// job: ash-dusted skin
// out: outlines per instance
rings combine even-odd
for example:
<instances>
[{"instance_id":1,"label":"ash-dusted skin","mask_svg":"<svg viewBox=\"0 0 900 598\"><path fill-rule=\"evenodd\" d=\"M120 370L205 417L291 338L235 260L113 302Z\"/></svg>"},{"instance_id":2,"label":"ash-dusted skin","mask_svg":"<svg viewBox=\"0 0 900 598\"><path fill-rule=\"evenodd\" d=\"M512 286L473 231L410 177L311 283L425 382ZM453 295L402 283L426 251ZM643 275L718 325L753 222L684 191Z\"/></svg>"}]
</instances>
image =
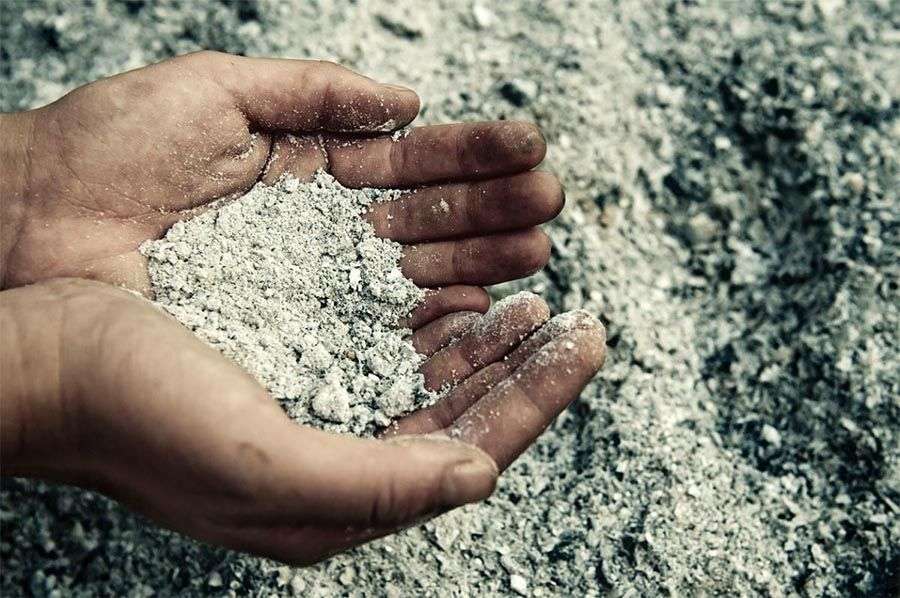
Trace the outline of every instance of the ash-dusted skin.
<instances>
[{"instance_id":1,"label":"ash-dusted skin","mask_svg":"<svg viewBox=\"0 0 900 598\"><path fill-rule=\"evenodd\" d=\"M383 132L406 125L417 115L419 100L412 90L375 82L327 62L251 59L202 51L87 85L36 111L1 116L2 204L0 323L3 331L0 435L4 475L34 476L99 489L163 525L207 541L296 563L308 563L491 493L498 475L577 394L602 364L605 340L599 323L553 335L479 400L453 403L454 418L416 421L414 434L396 434L389 441L338 436L294 424L250 376L139 295L150 291L146 261L137 248L222 197L237 197L258 182L274 182L286 172L304 180L323 167L343 185L414 188L410 194L367 215L377 234L403 244L402 272L426 291L424 303L408 317L415 345L437 351L422 367L427 384L434 388L460 382L501 359L547 319L547 307L538 297L523 298L501 322L517 334L450 337L440 318L487 310L489 299L479 285L515 279L543 267L549 256L549 240L537 227L562 209L562 190L552 175L528 171L542 160L546 147L536 127L521 123L477 123L416 128L397 139Z\"/></svg>"}]
</instances>

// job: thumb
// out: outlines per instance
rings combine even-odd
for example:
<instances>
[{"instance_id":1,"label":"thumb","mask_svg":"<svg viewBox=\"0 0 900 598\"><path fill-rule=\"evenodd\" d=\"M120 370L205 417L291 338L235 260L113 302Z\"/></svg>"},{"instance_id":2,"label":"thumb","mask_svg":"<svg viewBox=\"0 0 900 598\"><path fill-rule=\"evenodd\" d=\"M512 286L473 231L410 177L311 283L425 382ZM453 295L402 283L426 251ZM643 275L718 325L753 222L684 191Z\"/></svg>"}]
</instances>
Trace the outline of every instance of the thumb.
<instances>
[{"instance_id":1,"label":"thumb","mask_svg":"<svg viewBox=\"0 0 900 598\"><path fill-rule=\"evenodd\" d=\"M401 473L413 483L406 487L415 489L417 477L422 485L412 493L408 493L406 500L385 501L383 496L378 502L374 517L380 524L404 523L423 515L433 514L466 504L483 500L493 493L499 473L498 467L491 457L475 446L441 435L398 437L380 442L389 446L388 451L402 455L435 473L432 481L425 476L419 477L422 472L411 471ZM436 461L434 467L430 464L432 460Z\"/></svg>"},{"instance_id":2,"label":"thumb","mask_svg":"<svg viewBox=\"0 0 900 598\"><path fill-rule=\"evenodd\" d=\"M266 477L268 489L260 493L256 515L271 524L300 521L315 525L373 528L395 528L410 524L422 518L488 497L494 491L499 469L490 457L475 446L441 436L405 436L386 440L362 439L327 433L297 425L285 418L285 426L290 427L281 434L267 434L273 448L264 452L273 457Z\"/></svg>"},{"instance_id":3,"label":"thumb","mask_svg":"<svg viewBox=\"0 0 900 598\"><path fill-rule=\"evenodd\" d=\"M285 417L280 431L271 419L266 431L265 454L270 455L264 474L257 468L257 479L264 478L269 482L258 487L251 515L238 526L213 539L230 546L296 565L308 565L341 551L394 532L461 505L487 498L495 488L498 470L493 460L478 448L446 437L430 436L406 436L388 440L360 439L332 434L296 425Z\"/></svg>"},{"instance_id":4,"label":"thumb","mask_svg":"<svg viewBox=\"0 0 900 598\"><path fill-rule=\"evenodd\" d=\"M337 64L323 61L251 58L211 52L201 52L183 58L201 63L198 69L210 74L232 94L236 103L256 127L272 131L307 132L364 132L391 131L406 125L416 117L419 109L419 98L411 89L393 85L381 84Z\"/></svg>"}]
</instances>

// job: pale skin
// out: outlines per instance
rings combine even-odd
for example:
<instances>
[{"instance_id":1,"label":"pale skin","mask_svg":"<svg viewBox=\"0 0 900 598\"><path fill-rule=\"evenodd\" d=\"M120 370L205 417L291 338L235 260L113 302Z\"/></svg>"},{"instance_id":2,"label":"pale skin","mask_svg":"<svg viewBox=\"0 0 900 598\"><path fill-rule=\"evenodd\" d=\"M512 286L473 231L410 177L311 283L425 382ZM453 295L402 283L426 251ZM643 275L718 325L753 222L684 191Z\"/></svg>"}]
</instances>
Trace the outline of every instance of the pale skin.
<instances>
[{"instance_id":1,"label":"pale skin","mask_svg":"<svg viewBox=\"0 0 900 598\"><path fill-rule=\"evenodd\" d=\"M0 117L2 224L0 239L0 368L0 455L4 475L37 477L100 490L159 523L202 540L302 565L490 495L498 477L580 392L602 364L606 352L603 326L584 312L550 320L547 306L536 298L513 305L493 323L473 329L490 302L481 286L522 277L542 267L549 257L549 239L536 227L557 215L564 199L554 176L530 170L542 160L546 145L535 127L522 123L482 123L419 127L395 142L388 133L414 120L420 104L414 91L378 83L331 63L247 58L199 52L87 85L42 109ZM397 202L378 205L367 215L377 234L404 244L403 272L429 293L407 320L415 348L427 357L421 370L429 387L455 386L439 404L401 419L376 439L359 439L325 433L293 423L251 377L137 294L150 295L148 273L137 247L220 197L240 195L258 181L271 182L286 172L304 179L323 167L345 185L415 189Z\"/></svg>"}]
</instances>

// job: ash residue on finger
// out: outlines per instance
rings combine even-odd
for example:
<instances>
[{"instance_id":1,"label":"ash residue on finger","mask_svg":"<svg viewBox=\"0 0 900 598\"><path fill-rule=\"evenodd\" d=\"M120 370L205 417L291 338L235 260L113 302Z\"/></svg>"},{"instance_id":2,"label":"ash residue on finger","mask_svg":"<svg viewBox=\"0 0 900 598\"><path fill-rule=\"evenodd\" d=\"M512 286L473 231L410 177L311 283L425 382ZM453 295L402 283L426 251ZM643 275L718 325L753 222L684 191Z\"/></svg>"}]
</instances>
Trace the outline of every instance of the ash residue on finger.
<instances>
[{"instance_id":1,"label":"ash residue on finger","mask_svg":"<svg viewBox=\"0 0 900 598\"><path fill-rule=\"evenodd\" d=\"M377 236L361 215L373 202L395 200L401 192L343 188L332 176L319 172L310 184L286 176L271 186L260 184L239 199L173 226L163 239L146 243L141 250L147 257L155 301L205 341L244 367L277 398L295 421L335 431L366 434L429 400L418 367L422 360L397 325L423 298L425 293L402 275L399 268L402 246Z\"/></svg>"}]
</instances>

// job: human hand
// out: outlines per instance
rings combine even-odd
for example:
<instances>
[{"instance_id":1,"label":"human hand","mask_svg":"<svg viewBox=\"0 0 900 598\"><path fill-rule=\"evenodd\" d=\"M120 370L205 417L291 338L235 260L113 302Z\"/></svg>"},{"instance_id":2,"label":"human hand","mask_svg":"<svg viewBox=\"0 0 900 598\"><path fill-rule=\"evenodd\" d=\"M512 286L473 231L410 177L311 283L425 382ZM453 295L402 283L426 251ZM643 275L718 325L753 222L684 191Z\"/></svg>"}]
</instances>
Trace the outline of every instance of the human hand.
<instances>
[{"instance_id":1,"label":"human hand","mask_svg":"<svg viewBox=\"0 0 900 598\"><path fill-rule=\"evenodd\" d=\"M504 122L419 127L395 142L386 132L413 121L420 103L412 90L380 84L329 62L257 59L201 51L80 87L49 106L25 113L2 116L3 217L0 286L8 288L60 276L86 278L121 285L149 295L146 259L136 250L145 240L159 238L175 222L193 215L219 197L241 195L259 181L271 183L286 172L305 179L323 167L346 186L417 188L401 200L376 206L368 216L378 234L406 244L402 270L420 287L438 287L409 321L414 327L452 310L486 310L489 298L479 286L518 278L542 267L549 257L549 240L535 226L555 216L564 203L561 187L551 174L527 171L542 160L546 147L536 127L522 123Z\"/></svg>"},{"instance_id":2,"label":"human hand","mask_svg":"<svg viewBox=\"0 0 900 598\"><path fill-rule=\"evenodd\" d=\"M385 434L392 442L343 439L293 424L259 386L244 373L145 302L112 288L81 281L51 282L2 293L5 327L16 332L3 347L5 377L2 418L4 473L41 476L99 488L166 525L214 542L304 564L450 507L484 497L492 490L498 466L504 469L578 392L603 360L602 328L585 315L549 324L507 356L518 341L546 319L546 306L533 300L466 334L465 328L487 307L488 297L478 286L515 278L541 267L548 257L548 240L532 226L551 218L562 206L562 192L552 175L525 172L541 160L545 148L537 130L527 124L501 123L418 128L397 142L379 133L412 120L419 102L411 91L382 86L328 63L254 60L201 52L80 88L51 106L25 114L3 116L3 166L26 164L3 177L2 268L5 286L18 286L64 274L114 283L148 293L147 268L136 247L222 196L241 194L258 181L271 182L287 171L303 179L324 166L346 186L417 187L400 201L376 206L368 216L377 233L406 244L403 271L420 286L439 287L409 319L415 347L431 356L422 368L429 387L461 383L441 404L403 419ZM456 478L450 471L465 462L470 474Z\"/></svg>"},{"instance_id":3,"label":"human hand","mask_svg":"<svg viewBox=\"0 0 900 598\"><path fill-rule=\"evenodd\" d=\"M163 525L203 540L303 565L468 502L482 499L492 492L498 472L506 468L579 393L603 362L605 346L602 326L582 311L549 320L547 306L535 296L505 303L487 316L461 312L440 318L413 334L412 344L428 358L421 369L429 388L457 385L440 403L400 420L383 435L390 440L361 439L330 434L295 424L250 376L144 299L106 284L74 279L48 281L0 293L0 325L4 332L0 363L4 375L0 435L4 475L36 476L98 489Z\"/></svg>"}]
</instances>

